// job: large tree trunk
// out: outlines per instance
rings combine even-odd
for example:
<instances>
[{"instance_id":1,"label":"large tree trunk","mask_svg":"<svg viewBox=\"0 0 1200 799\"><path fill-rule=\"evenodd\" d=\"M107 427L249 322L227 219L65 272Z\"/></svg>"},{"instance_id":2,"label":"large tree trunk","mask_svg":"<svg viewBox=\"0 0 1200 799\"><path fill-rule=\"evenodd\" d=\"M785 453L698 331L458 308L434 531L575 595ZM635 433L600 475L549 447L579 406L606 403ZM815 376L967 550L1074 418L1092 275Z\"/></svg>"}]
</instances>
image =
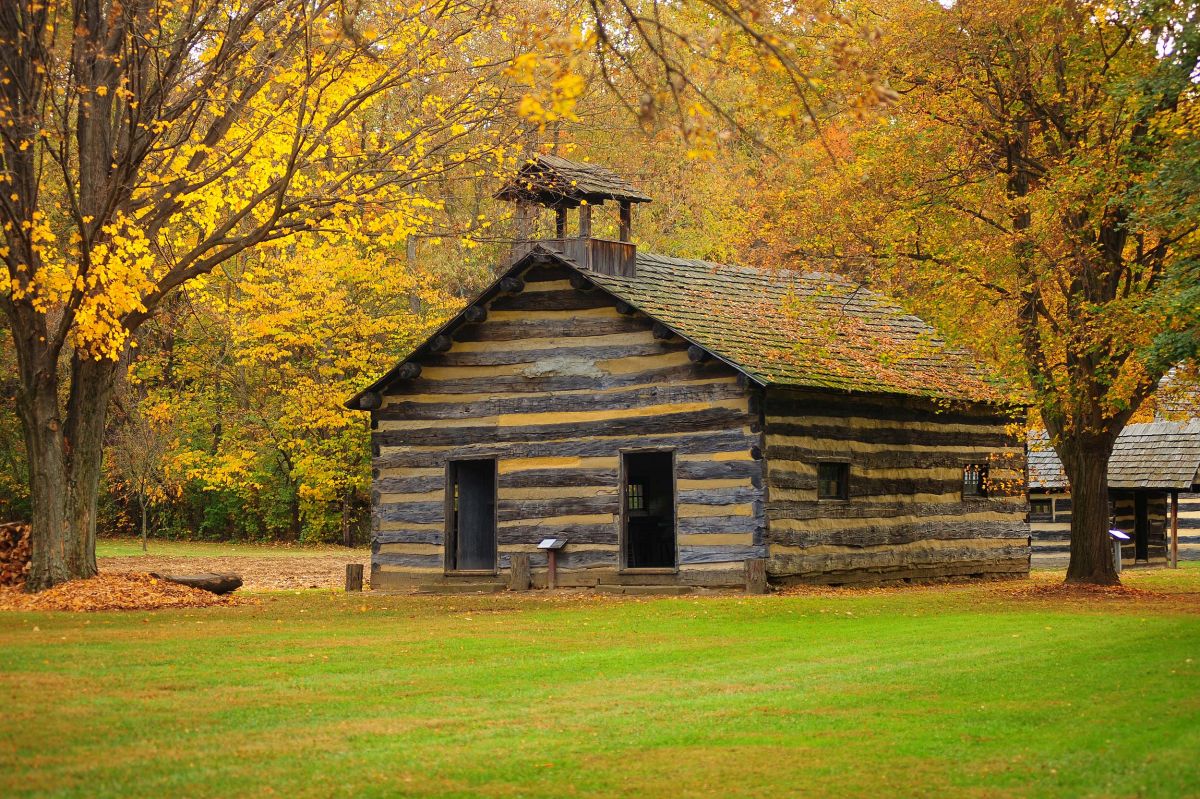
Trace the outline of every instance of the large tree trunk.
<instances>
[{"instance_id":1,"label":"large tree trunk","mask_svg":"<svg viewBox=\"0 0 1200 799\"><path fill-rule=\"evenodd\" d=\"M26 586L28 590L38 591L79 576L90 575L81 565L70 560L72 554L69 504L66 500L68 493L67 463L63 451L61 426L56 395L40 387L35 396L23 395L18 405L22 417L29 468L32 513L31 560Z\"/></svg>"},{"instance_id":2,"label":"large tree trunk","mask_svg":"<svg viewBox=\"0 0 1200 799\"><path fill-rule=\"evenodd\" d=\"M106 417L117 369L116 362L73 359L72 365L65 423L60 415L57 382L52 375L40 380L22 396L18 404L24 425L29 461L32 508L31 565L26 589L36 592L69 580L96 575L95 543L97 506Z\"/></svg>"},{"instance_id":3,"label":"large tree trunk","mask_svg":"<svg viewBox=\"0 0 1200 799\"><path fill-rule=\"evenodd\" d=\"M1109 533L1110 521L1107 470L1114 441L1099 439L1090 439L1084 442L1066 444L1059 451L1070 484L1071 498L1070 561L1065 582L1114 585L1120 582L1115 566Z\"/></svg>"}]
</instances>

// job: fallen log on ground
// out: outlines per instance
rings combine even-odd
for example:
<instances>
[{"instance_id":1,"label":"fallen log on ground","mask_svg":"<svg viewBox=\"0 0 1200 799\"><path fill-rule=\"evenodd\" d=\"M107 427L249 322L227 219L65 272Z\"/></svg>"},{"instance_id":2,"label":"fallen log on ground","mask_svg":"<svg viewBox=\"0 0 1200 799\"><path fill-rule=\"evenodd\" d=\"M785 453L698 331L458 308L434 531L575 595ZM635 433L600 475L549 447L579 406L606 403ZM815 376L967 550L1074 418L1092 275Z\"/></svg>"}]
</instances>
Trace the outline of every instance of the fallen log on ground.
<instances>
[{"instance_id":1,"label":"fallen log on ground","mask_svg":"<svg viewBox=\"0 0 1200 799\"><path fill-rule=\"evenodd\" d=\"M243 585L243 581L239 575L232 574L204 573L185 575L175 575L151 573L151 577L179 584L202 589L218 595L222 595L230 593Z\"/></svg>"}]
</instances>

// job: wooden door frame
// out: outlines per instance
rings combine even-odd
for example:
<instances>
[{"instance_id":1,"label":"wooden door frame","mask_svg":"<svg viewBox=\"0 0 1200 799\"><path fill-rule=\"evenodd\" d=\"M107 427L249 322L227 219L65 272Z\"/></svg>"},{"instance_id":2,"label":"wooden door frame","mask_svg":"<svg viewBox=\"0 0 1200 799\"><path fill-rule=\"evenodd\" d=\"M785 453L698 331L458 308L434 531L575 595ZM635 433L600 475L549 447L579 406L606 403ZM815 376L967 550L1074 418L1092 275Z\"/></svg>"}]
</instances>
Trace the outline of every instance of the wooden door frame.
<instances>
[{"instance_id":1,"label":"wooden door frame","mask_svg":"<svg viewBox=\"0 0 1200 799\"><path fill-rule=\"evenodd\" d=\"M618 449L618 496L619 510L618 533L618 574L678 574L680 564L679 541L679 494L677 485L678 479L678 447L635 447ZM670 567L658 567L632 568L627 566L626 545L628 536L627 517L627 485L625 459L627 455L634 454L663 453L671 453L671 479L674 551L674 565Z\"/></svg>"},{"instance_id":2,"label":"wooden door frame","mask_svg":"<svg viewBox=\"0 0 1200 799\"><path fill-rule=\"evenodd\" d=\"M444 514L443 573L447 575L495 575L499 573L499 547L498 543L499 531L498 520L499 494L499 455L482 454L474 457L447 459L444 469ZM456 483L456 463L490 461L493 465L493 566L491 570L462 570L450 567L452 561L457 567L457 513L454 509L453 500L453 490Z\"/></svg>"}]
</instances>

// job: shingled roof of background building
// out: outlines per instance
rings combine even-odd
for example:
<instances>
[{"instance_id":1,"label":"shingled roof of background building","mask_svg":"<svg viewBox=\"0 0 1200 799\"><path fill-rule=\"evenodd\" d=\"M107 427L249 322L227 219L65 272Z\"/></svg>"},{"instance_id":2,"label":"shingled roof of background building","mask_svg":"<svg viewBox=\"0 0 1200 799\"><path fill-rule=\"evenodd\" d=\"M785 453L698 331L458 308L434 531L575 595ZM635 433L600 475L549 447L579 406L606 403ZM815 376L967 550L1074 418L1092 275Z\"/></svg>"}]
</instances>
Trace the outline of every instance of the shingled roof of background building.
<instances>
[{"instance_id":1,"label":"shingled roof of background building","mask_svg":"<svg viewBox=\"0 0 1200 799\"><path fill-rule=\"evenodd\" d=\"M963 351L949 346L930 325L888 300L845 279L825 273L767 270L638 253L635 278L586 272L587 278L764 384L993 402L1003 400L998 381Z\"/></svg>"},{"instance_id":2,"label":"shingled roof of background building","mask_svg":"<svg viewBox=\"0 0 1200 799\"><path fill-rule=\"evenodd\" d=\"M1161 378L1152 398L1156 418L1166 420L1180 420L1200 417L1200 386L1197 382L1197 373L1200 369L1200 365L1193 363L1175 365Z\"/></svg>"},{"instance_id":3,"label":"shingled roof of background building","mask_svg":"<svg viewBox=\"0 0 1200 799\"><path fill-rule=\"evenodd\" d=\"M576 206L584 199L591 204L608 199L632 202L650 202L651 198L636 188L631 183L607 168L591 163L578 162L551 155L538 155L523 164L517 175L497 193L496 198L510 200L530 199L553 204L556 198L562 206Z\"/></svg>"},{"instance_id":4,"label":"shingled roof of background building","mask_svg":"<svg viewBox=\"0 0 1200 799\"><path fill-rule=\"evenodd\" d=\"M1129 425L1119 435L1109 462L1108 483L1110 488L1127 489L1190 490L1200 483L1200 418L1186 421L1162 421ZM1027 458L1030 488L1049 490L1069 488L1069 484L1059 457L1050 445L1046 431L1039 430L1029 433Z\"/></svg>"}]
</instances>

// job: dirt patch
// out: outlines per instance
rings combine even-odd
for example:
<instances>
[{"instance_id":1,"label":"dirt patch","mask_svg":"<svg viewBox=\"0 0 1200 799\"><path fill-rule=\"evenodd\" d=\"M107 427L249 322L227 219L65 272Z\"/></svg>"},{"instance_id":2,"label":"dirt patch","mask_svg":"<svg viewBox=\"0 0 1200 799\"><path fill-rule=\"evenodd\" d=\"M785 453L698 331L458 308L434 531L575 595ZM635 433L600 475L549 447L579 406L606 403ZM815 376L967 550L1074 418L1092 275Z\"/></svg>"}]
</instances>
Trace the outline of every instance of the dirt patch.
<instances>
[{"instance_id":1,"label":"dirt patch","mask_svg":"<svg viewBox=\"0 0 1200 799\"><path fill-rule=\"evenodd\" d=\"M369 554L352 552L323 555L255 558L250 556L208 557L191 557L125 556L98 559L100 572L135 571L165 574L191 574L203 572L230 573L239 575L243 581L245 590L289 590L313 588L343 588L345 584L345 568L348 563L363 563L366 577L370 574Z\"/></svg>"},{"instance_id":2,"label":"dirt patch","mask_svg":"<svg viewBox=\"0 0 1200 799\"><path fill-rule=\"evenodd\" d=\"M66 611L81 612L123 610L149 610L167 608L190 608L237 604L232 596L218 596L207 591L164 581L143 573L106 573L87 579L70 581L36 594L28 594L16 587L0 587L0 610L31 611Z\"/></svg>"},{"instance_id":3,"label":"dirt patch","mask_svg":"<svg viewBox=\"0 0 1200 799\"><path fill-rule=\"evenodd\" d=\"M1147 589L1128 585L1110 585L1065 584L1057 574L1054 580L1034 579L1023 581L1002 582L988 588L988 594L1000 599L1051 603L1059 607L1080 610L1098 608L1111 609L1146 606L1165 610L1200 613L1200 596L1194 593L1169 591L1158 588Z\"/></svg>"},{"instance_id":4,"label":"dirt patch","mask_svg":"<svg viewBox=\"0 0 1200 799\"><path fill-rule=\"evenodd\" d=\"M1069 584L1058 582L1031 582L1022 583L1006 583L997 587L997 593L1010 596L1036 598L1123 599L1138 599L1143 600L1163 596L1157 592L1124 585L1103 585Z\"/></svg>"},{"instance_id":5,"label":"dirt patch","mask_svg":"<svg viewBox=\"0 0 1200 799\"><path fill-rule=\"evenodd\" d=\"M1157 575L1132 571L1123 575L1130 583L1141 582L1147 587L1127 584L1108 586L1065 584L1062 572L1034 571L1027 578L986 580L964 579L949 581L906 584L890 583L872 586L842 586L836 587L813 585L790 586L779 591L776 595L830 598L849 598L871 596L904 595L914 596L926 593L953 593L976 597L979 602L990 604L998 602L1042 603L1064 609L1110 611L1151 607L1162 610L1200 613L1200 592L1189 574L1170 574L1173 584L1160 585L1144 580Z\"/></svg>"}]
</instances>

